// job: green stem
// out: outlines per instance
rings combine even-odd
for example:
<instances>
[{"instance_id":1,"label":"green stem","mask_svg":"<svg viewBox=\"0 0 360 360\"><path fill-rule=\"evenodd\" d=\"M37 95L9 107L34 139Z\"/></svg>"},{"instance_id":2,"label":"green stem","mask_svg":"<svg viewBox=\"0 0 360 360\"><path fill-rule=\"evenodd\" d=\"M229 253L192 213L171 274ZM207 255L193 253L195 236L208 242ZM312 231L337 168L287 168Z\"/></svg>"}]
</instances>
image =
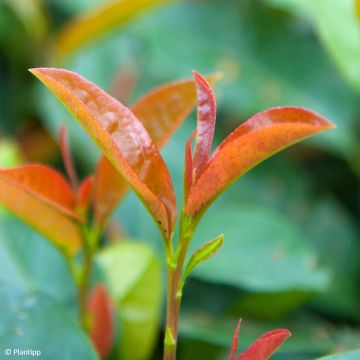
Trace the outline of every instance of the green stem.
<instances>
[{"instance_id":1,"label":"green stem","mask_svg":"<svg viewBox=\"0 0 360 360\"><path fill-rule=\"evenodd\" d=\"M83 329L87 332L89 329L89 325L87 309L88 298L90 287L92 271L93 271L93 257L96 251L98 243L99 235L99 231L92 229L90 229L87 227L82 228L84 251L84 257L82 265L79 276L77 277L78 305L79 321Z\"/></svg>"},{"instance_id":2,"label":"green stem","mask_svg":"<svg viewBox=\"0 0 360 360\"><path fill-rule=\"evenodd\" d=\"M85 249L84 259L81 276L78 287L78 302L79 320L82 327L85 331L88 331L87 303L91 277L93 264L93 252L89 249Z\"/></svg>"},{"instance_id":3,"label":"green stem","mask_svg":"<svg viewBox=\"0 0 360 360\"><path fill-rule=\"evenodd\" d=\"M191 219L182 212L180 226L179 244L175 256L167 260L167 271L168 275L167 294L166 325L163 360L176 360L176 355L178 332L178 327L180 308L182 296L181 281L180 283L184 263L188 247L192 237L192 232Z\"/></svg>"}]
</instances>

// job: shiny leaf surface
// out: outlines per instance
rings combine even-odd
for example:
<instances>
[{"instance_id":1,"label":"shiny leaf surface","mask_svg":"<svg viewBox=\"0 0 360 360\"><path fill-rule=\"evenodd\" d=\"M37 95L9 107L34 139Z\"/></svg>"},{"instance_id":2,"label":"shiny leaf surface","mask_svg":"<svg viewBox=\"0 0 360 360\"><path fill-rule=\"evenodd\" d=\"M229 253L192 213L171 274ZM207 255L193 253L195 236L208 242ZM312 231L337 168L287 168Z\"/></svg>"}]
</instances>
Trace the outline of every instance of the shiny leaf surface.
<instances>
[{"instance_id":1,"label":"shiny leaf surface","mask_svg":"<svg viewBox=\"0 0 360 360\"><path fill-rule=\"evenodd\" d=\"M198 108L197 136L194 153L193 166L195 173L195 181L197 180L207 162L211 147L215 129L216 117L216 106L215 97L209 84L203 76L196 72L194 72L194 76L196 83L197 90Z\"/></svg>"},{"instance_id":2,"label":"shiny leaf surface","mask_svg":"<svg viewBox=\"0 0 360 360\"><path fill-rule=\"evenodd\" d=\"M196 104L196 88L194 80L182 80L163 85L151 91L141 98L133 105L132 110L135 115L142 123L157 146L162 147L179 127L191 112ZM97 224L103 224L127 191L127 184L122 178L110 162L103 156L99 162L96 174L95 205L95 220ZM222 75L218 73L207 77L207 80L214 85Z\"/></svg>"},{"instance_id":3,"label":"shiny leaf surface","mask_svg":"<svg viewBox=\"0 0 360 360\"><path fill-rule=\"evenodd\" d=\"M130 110L93 84L75 73L66 70L39 68L30 71L41 80L68 109L81 124L102 150L113 165L126 180L141 199L159 225L165 237L169 237L173 231L176 215L176 201L170 176L163 160L155 145L141 123Z\"/></svg>"},{"instance_id":4,"label":"shiny leaf surface","mask_svg":"<svg viewBox=\"0 0 360 360\"><path fill-rule=\"evenodd\" d=\"M54 170L42 165L33 164L11 169L4 169L0 170L0 203L24 221L35 228L47 237L56 245L62 248L67 253L74 253L80 246L81 242L81 238L75 222L81 220L72 210L74 203L73 195L69 186L64 178Z\"/></svg>"},{"instance_id":5,"label":"shiny leaf surface","mask_svg":"<svg viewBox=\"0 0 360 360\"><path fill-rule=\"evenodd\" d=\"M319 132L333 127L332 123L315 113L298 107L280 107L267 110L256 115L241 125L233 132L215 149L202 173L190 192L186 208L187 214L193 216L208 207L221 192L239 177L262 161L279 151L303 139Z\"/></svg>"}]
</instances>

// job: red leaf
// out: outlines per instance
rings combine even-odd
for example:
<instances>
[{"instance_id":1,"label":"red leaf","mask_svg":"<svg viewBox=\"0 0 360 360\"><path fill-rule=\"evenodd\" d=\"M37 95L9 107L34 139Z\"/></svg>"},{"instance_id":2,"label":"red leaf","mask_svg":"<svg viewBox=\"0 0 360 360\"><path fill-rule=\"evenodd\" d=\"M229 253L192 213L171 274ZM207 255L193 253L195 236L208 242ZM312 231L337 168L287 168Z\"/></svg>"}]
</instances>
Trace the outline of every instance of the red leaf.
<instances>
[{"instance_id":1,"label":"red leaf","mask_svg":"<svg viewBox=\"0 0 360 360\"><path fill-rule=\"evenodd\" d=\"M194 182L193 162L192 157L193 159L192 152L192 143L197 131L196 129L195 129L190 136L187 141L185 147L185 157L184 184L184 197L185 201L187 200L190 189L191 189Z\"/></svg>"},{"instance_id":2,"label":"red leaf","mask_svg":"<svg viewBox=\"0 0 360 360\"><path fill-rule=\"evenodd\" d=\"M238 346L239 335L241 323L241 318L238 322L237 326L235 330L232 342L230 353L228 360L233 360L233 359L236 354Z\"/></svg>"},{"instance_id":3,"label":"red leaf","mask_svg":"<svg viewBox=\"0 0 360 360\"><path fill-rule=\"evenodd\" d=\"M236 360L267 360L282 344L287 338L291 336L291 334L288 330L284 329L279 329L268 332L260 337L246 350L237 357Z\"/></svg>"},{"instance_id":4,"label":"red leaf","mask_svg":"<svg viewBox=\"0 0 360 360\"><path fill-rule=\"evenodd\" d=\"M73 195L70 187L64 178L54 170L45 166L36 164L33 164L11 169L0 169L0 203L16 215L42 233L58 246L62 248L69 254L73 254L81 246L81 236L75 222L81 220L79 216L73 211L74 203Z\"/></svg>"},{"instance_id":5,"label":"red leaf","mask_svg":"<svg viewBox=\"0 0 360 360\"><path fill-rule=\"evenodd\" d=\"M197 140L196 141L193 165L195 173L195 182L201 173L203 168L206 164L210 152L215 129L216 117L216 106L215 97L209 84L206 79L196 72L194 72L195 79L197 88L198 108Z\"/></svg>"},{"instance_id":6,"label":"red leaf","mask_svg":"<svg viewBox=\"0 0 360 360\"><path fill-rule=\"evenodd\" d=\"M137 101L132 108L133 113L142 123L148 132L155 144L159 147L164 145L183 122L193 109L196 104L196 88L194 80L184 80L170 83L159 87L153 90ZM122 198L127 193L127 184L106 158L102 157L99 162L96 173L95 192L95 208L94 217L97 224L104 224L107 218ZM219 79L219 74L208 77L209 82L214 83Z\"/></svg>"},{"instance_id":7,"label":"red leaf","mask_svg":"<svg viewBox=\"0 0 360 360\"><path fill-rule=\"evenodd\" d=\"M157 148L152 141L149 135L141 123L130 110L95 85L73 72L57 69L39 68L30 71L39 78L72 113L99 146L112 164L126 180L148 209L161 228L166 238L172 235L176 217L176 200L170 176L163 160Z\"/></svg>"},{"instance_id":8,"label":"red leaf","mask_svg":"<svg viewBox=\"0 0 360 360\"><path fill-rule=\"evenodd\" d=\"M270 156L291 145L319 132L334 127L334 125L316 113L297 107L280 107L267 110L256 115L241 125L222 142L214 151L189 194L186 209L188 215L193 216L205 210L216 198L226 188L239 177Z\"/></svg>"},{"instance_id":9,"label":"red leaf","mask_svg":"<svg viewBox=\"0 0 360 360\"><path fill-rule=\"evenodd\" d=\"M90 330L90 337L101 359L105 359L111 349L115 339L114 332L114 323L112 313L112 302L104 286L98 283L93 289L89 298L88 305L88 312L90 316L91 323Z\"/></svg>"},{"instance_id":10,"label":"red leaf","mask_svg":"<svg viewBox=\"0 0 360 360\"><path fill-rule=\"evenodd\" d=\"M291 334L288 330L284 329L278 329L266 333L260 337L247 349L236 358L236 360L267 360L281 345ZM228 360L232 360L235 356L237 351L241 319L240 319L235 330L232 343L230 354Z\"/></svg>"}]
</instances>

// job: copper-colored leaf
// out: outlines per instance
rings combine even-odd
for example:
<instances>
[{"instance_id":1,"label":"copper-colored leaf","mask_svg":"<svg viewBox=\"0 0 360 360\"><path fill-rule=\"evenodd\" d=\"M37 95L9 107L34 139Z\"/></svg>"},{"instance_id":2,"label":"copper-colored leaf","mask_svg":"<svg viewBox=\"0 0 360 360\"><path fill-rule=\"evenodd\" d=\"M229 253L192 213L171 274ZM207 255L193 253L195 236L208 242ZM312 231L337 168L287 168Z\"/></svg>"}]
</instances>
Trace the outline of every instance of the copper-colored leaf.
<instances>
[{"instance_id":1,"label":"copper-colored leaf","mask_svg":"<svg viewBox=\"0 0 360 360\"><path fill-rule=\"evenodd\" d=\"M97 225L103 225L120 200L126 194L128 187L126 182L106 157L102 156L99 161L95 174L94 205L94 220Z\"/></svg>"},{"instance_id":2,"label":"copper-colored leaf","mask_svg":"<svg viewBox=\"0 0 360 360\"><path fill-rule=\"evenodd\" d=\"M279 329L268 332L260 337L246 350L237 357L236 360L267 360L282 344L287 338L291 336L291 334L288 330L284 329Z\"/></svg>"},{"instance_id":3,"label":"copper-colored leaf","mask_svg":"<svg viewBox=\"0 0 360 360\"><path fill-rule=\"evenodd\" d=\"M184 172L184 197L185 201L187 200L189 192L193 184L194 180L193 166L192 143L196 134L197 130L195 129L190 136L187 141L185 147L185 151Z\"/></svg>"},{"instance_id":4,"label":"copper-colored leaf","mask_svg":"<svg viewBox=\"0 0 360 360\"><path fill-rule=\"evenodd\" d=\"M215 129L216 117L216 106L215 97L209 84L203 76L196 72L194 72L197 90L198 108L197 138L196 140L193 164L193 168L195 172L195 181L196 181L203 168L206 164L210 152Z\"/></svg>"},{"instance_id":5,"label":"copper-colored leaf","mask_svg":"<svg viewBox=\"0 0 360 360\"><path fill-rule=\"evenodd\" d=\"M91 40L112 28L124 25L135 16L140 14L150 8L160 4L168 2L170 0L115 0L109 3L90 10L90 11L71 21L60 33L55 43L55 54L58 56L66 55L90 40Z\"/></svg>"},{"instance_id":6,"label":"copper-colored leaf","mask_svg":"<svg viewBox=\"0 0 360 360\"><path fill-rule=\"evenodd\" d=\"M315 113L302 108L294 107L280 107L267 110L256 115L241 125L222 142L213 153L190 193L186 207L187 214L193 216L207 208L221 192L239 177L259 163L277 152L305 138L327 129L334 127L332 123Z\"/></svg>"},{"instance_id":7,"label":"copper-colored leaf","mask_svg":"<svg viewBox=\"0 0 360 360\"><path fill-rule=\"evenodd\" d=\"M89 208L93 192L94 176L88 176L80 183L76 196L76 209L79 214L83 216L87 211Z\"/></svg>"},{"instance_id":8,"label":"copper-colored leaf","mask_svg":"<svg viewBox=\"0 0 360 360\"><path fill-rule=\"evenodd\" d=\"M88 305L88 311L90 318L90 337L101 359L105 359L112 347L114 340L114 323L112 313L112 303L104 286L98 283L93 289L89 298Z\"/></svg>"},{"instance_id":9,"label":"copper-colored leaf","mask_svg":"<svg viewBox=\"0 0 360 360\"><path fill-rule=\"evenodd\" d=\"M33 164L11 169L4 169L0 170L0 203L16 215L50 239L56 245L62 248L66 253L71 254L78 250L81 244L81 237L75 222L80 220L73 210L74 202L73 195L69 186L64 178L54 170L42 165Z\"/></svg>"},{"instance_id":10,"label":"copper-colored leaf","mask_svg":"<svg viewBox=\"0 0 360 360\"><path fill-rule=\"evenodd\" d=\"M159 87L153 90L137 101L132 108L133 113L142 123L148 132L155 144L159 147L163 146L191 112L196 104L196 86L194 80L183 80L173 82ZM95 211L94 216L96 224L103 224L107 218L125 194L127 190L127 184L105 157L100 159L96 173L95 192ZM220 78L221 74L215 74L206 78L212 85Z\"/></svg>"},{"instance_id":11,"label":"copper-colored leaf","mask_svg":"<svg viewBox=\"0 0 360 360\"><path fill-rule=\"evenodd\" d=\"M130 110L92 83L75 73L66 70L43 68L30 70L33 74L39 78L72 113L99 146L112 164L126 180L143 202L159 225L166 237L171 236L174 227L176 216L176 201L171 179L165 164L157 148L141 123Z\"/></svg>"}]
</instances>

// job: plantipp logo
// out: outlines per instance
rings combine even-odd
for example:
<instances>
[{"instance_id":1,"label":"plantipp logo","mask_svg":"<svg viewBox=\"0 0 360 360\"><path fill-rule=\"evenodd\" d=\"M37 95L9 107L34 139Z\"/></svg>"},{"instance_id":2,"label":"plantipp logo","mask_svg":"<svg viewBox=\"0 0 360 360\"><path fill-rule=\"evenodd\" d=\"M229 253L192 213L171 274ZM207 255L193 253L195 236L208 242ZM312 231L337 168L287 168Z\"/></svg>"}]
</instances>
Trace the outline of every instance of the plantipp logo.
<instances>
[{"instance_id":1,"label":"plantipp logo","mask_svg":"<svg viewBox=\"0 0 360 360\"><path fill-rule=\"evenodd\" d=\"M40 350L28 349L7 349L3 352L8 356L29 356L38 357L41 355L41 351Z\"/></svg>"}]
</instances>

